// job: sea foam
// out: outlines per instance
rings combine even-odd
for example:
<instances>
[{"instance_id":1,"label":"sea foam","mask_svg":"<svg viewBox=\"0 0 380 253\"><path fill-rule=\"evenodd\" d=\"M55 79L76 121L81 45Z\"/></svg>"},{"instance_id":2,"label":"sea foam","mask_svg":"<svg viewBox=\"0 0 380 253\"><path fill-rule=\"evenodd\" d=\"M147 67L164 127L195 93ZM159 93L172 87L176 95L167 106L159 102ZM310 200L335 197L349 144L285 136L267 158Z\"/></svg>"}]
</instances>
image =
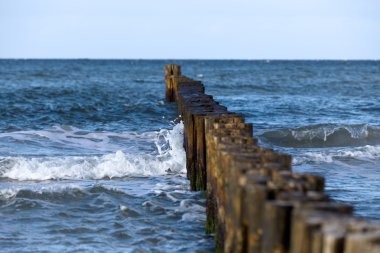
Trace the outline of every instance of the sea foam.
<instances>
[{"instance_id":1,"label":"sea foam","mask_svg":"<svg viewBox=\"0 0 380 253\"><path fill-rule=\"evenodd\" d=\"M0 157L0 176L3 178L8 178L16 180L40 180L63 179L92 179L113 178L131 176L146 176L166 174L168 171L176 173L183 173L185 170L185 153L183 147L183 124L179 123L170 130L163 129L156 133L153 140L157 148L156 154L141 154L137 153L129 154L119 150L113 153L101 155L68 156L28 157L13 157L15 156Z\"/></svg>"},{"instance_id":2,"label":"sea foam","mask_svg":"<svg viewBox=\"0 0 380 253\"><path fill-rule=\"evenodd\" d=\"M380 146L375 146L367 145L363 147L358 147L341 149L327 150L311 151L303 153L293 158L293 165L300 165L306 163L332 163L339 160L357 160L377 163L380 159Z\"/></svg>"}]
</instances>

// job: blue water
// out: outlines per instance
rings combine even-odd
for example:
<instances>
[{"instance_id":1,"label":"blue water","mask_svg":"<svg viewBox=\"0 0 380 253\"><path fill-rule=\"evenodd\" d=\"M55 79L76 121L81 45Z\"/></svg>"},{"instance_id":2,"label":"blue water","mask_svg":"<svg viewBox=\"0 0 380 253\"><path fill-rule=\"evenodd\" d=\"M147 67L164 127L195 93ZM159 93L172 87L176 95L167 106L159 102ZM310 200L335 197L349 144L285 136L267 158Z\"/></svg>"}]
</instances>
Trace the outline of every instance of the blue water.
<instances>
[{"instance_id":1,"label":"blue water","mask_svg":"<svg viewBox=\"0 0 380 253\"><path fill-rule=\"evenodd\" d=\"M211 61L200 62L184 63L183 72L201 80L206 84L206 91L231 110L245 114L248 121L254 123L254 134L258 137L261 144L293 155L293 170L297 172L318 174L326 177L326 191L334 200L354 205L356 215L380 220L380 65L380 61Z\"/></svg>"},{"instance_id":2,"label":"blue water","mask_svg":"<svg viewBox=\"0 0 380 253\"><path fill-rule=\"evenodd\" d=\"M193 252L198 250L209 251L213 249L213 239L204 233L205 213L205 202L203 193L190 192L185 172L185 156L183 145L182 125L178 124L176 106L164 102L163 62L137 61L45 61L1 60L0 65L0 242L1 252Z\"/></svg>"},{"instance_id":3,"label":"blue water","mask_svg":"<svg viewBox=\"0 0 380 253\"><path fill-rule=\"evenodd\" d=\"M356 215L380 220L380 101L380 62L376 61L150 61L128 60L123 61L89 60L0 60L0 244L3 252L67 251L72 252L178 252L213 251L213 238L204 234L205 211L203 194L191 192L185 174L184 152L182 146L182 125L178 123L176 107L164 101L164 63L180 63L184 74L204 82L206 91L231 110L246 114L248 122L254 122L254 132L261 144L293 155L293 167L295 171L325 175L327 192L336 200L354 205Z\"/></svg>"}]
</instances>

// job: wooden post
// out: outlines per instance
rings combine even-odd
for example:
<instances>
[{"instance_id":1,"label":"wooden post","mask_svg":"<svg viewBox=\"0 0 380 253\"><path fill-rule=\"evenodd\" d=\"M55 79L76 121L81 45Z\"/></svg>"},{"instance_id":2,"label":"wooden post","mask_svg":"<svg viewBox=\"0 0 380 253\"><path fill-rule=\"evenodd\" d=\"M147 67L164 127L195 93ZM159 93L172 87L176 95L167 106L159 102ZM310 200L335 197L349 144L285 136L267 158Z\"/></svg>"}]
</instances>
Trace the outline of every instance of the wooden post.
<instances>
[{"instance_id":1,"label":"wooden post","mask_svg":"<svg viewBox=\"0 0 380 253\"><path fill-rule=\"evenodd\" d=\"M348 234L346 238L346 243L344 253L379 253L380 251L380 230L376 230L378 231L363 232L359 232Z\"/></svg>"},{"instance_id":2,"label":"wooden post","mask_svg":"<svg viewBox=\"0 0 380 253\"><path fill-rule=\"evenodd\" d=\"M253 135L253 124L245 122L245 116L231 112L214 100L212 96L205 94L205 87L201 82L182 75L180 65L168 64L165 68L166 99L171 102L177 102L178 112L184 123L184 146L186 153L187 176L190 180L191 190L206 190L206 232L215 234L216 252L291 253L369 253L380 252L380 225L370 225L366 222L352 218L352 207L331 202L324 192L324 178L315 175L292 173L291 168L291 155L278 153L271 149L259 147Z\"/></svg>"},{"instance_id":3,"label":"wooden post","mask_svg":"<svg viewBox=\"0 0 380 253\"><path fill-rule=\"evenodd\" d=\"M262 246L263 226L264 210L266 201L269 200L274 199L274 192L264 184L260 183L261 184L249 184L244 187L245 191L245 195L244 204L247 210L248 215L248 252L255 253L261 253Z\"/></svg>"},{"instance_id":4,"label":"wooden post","mask_svg":"<svg viewBox=\"0 0 380 253\"><path fill-rule=\"evenodd\" d=\"M175 102L174 97L174 80L171 78L176 77L177 77L181 75L181 67L178 65L172 64L169 64L165 65L165 73L166 91L166 99L170 102Z\"/></svg>"},{"instance_id":5,"label":"wooden post","mask_svg":"<svg viewBox=\"0 0 380 253\"><path fill-rule=\"evenodd\" d=\"M320 202L311 203L301 204L295 208L292 216L291 241L291 253L306 253L311 252L312 248L312 241L313 233L317 231L321 228L322 224L326 219L348 215L352 214L352 207L347 205L332 203Z\"/></svg>"}]
</instances>

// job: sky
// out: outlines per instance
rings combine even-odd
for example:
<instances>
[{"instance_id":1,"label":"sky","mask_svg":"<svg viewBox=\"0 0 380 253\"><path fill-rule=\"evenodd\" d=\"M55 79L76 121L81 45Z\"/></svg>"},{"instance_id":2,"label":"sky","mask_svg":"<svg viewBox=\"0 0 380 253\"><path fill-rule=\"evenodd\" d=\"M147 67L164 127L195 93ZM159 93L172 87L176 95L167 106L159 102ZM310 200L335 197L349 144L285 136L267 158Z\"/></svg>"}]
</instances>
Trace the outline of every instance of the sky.
<instances>
[{"instance_id":1,"label":"sky","mask_svg":"<svg viewBox=\"0 0 380 253\"><path fill-rule=\"evenodd\" d=\"M189 1L171 0L0 0L0 58L84 58L149 59L345 59L380 59L380 0L193 0Z\"/></svg>"}]
</instances>

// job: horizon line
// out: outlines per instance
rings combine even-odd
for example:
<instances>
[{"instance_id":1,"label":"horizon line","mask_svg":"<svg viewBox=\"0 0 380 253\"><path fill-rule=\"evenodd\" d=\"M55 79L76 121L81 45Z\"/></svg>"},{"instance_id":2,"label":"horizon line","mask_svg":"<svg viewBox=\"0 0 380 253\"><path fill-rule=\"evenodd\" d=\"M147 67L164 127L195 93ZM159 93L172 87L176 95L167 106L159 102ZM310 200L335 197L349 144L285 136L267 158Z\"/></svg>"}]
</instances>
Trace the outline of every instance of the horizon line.
<instances>
[{"instance_id":1,"label":"horizon line","mask_svg":"<svg viewBox=\"0 0 380 253\"><path fill-rule=\"evenodd\" d=\"M58 58L51 57L47 58L23 58L19 57L11 58L4 58L0 57L0 60L121 60L119 61L126 60L139 60L162 61L200 61L204 60L205 61L379 61L380 59L376 59L374 58L370 59L360 58L340 58L342 59L336 58L257 58L253 59L245 58L94 58L88 57L80 58L82 57L76 58L64 58L66 57Z\"/></svg>"}]
</instances>

